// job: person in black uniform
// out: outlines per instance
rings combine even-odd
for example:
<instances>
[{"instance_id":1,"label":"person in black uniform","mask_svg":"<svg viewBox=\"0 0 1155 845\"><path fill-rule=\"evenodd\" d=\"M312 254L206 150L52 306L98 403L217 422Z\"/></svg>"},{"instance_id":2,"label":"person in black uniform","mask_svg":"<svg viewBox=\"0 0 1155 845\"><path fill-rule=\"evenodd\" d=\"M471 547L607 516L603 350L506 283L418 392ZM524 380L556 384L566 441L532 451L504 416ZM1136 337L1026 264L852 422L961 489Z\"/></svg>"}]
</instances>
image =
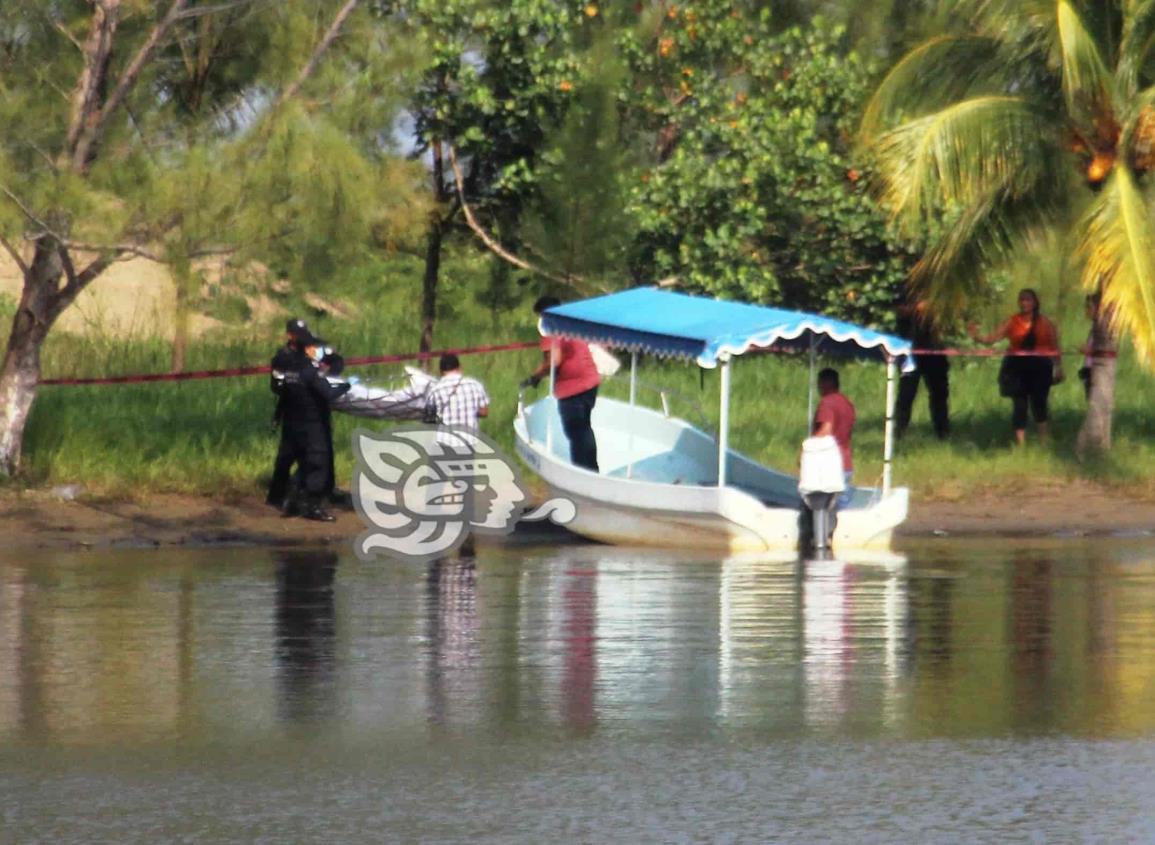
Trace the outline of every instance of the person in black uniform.
<instances>
[{"instance_id":1,"label":"person in black uniform","mask_svg":"<svg viewBox=\"0 0 1155 845\"><path fill-rule=\"evenodd\" d=\"M281 437L266 500L267 504L283 511L288 515L295 515L297 507L295 497L289 497L292 480L292 471L296 458L283 426L284 408L283 396L286 372L300 368L308 360L299 342L300 338L312 337L307 325L303 319L295 318L287 321L285 343L274 356L271 363L270 387L277 399L272 422L274 428L281 426Z\"/></svg>"},{"instance_id":2,"label":"person in black uniform","mask_svg":"<svg viewBox=\"0 0 1155 845\"><path fill-rule=\"evenodd\" d=\"M908 429L920 381L925 381L933 427L936 435L941 440L947 439L950 432L949 409L949 361L946 355L914 355L917 370L901 375L896 406L896 435L901 438ZM897 328L899 335L911 341L916 349L937 350L945 349L937 329L930 318L925 302L911 303L904 299L898 305Z\"/></svg>"},{"instance_id":3,"label":"person in black uniform","mask_svg":"<svg viewBox=\"0 0 1155 845\"><path fill-rule=\"evenodd\" d=\"M304 496L303 517L319 521L333 521L333 517L324 509L323 502L329 489L330 465L332 451L331 426L327 424L330 401L350 389L348 383L332 384L322 375L316 364L317 354L325 342L313 336L306 326L294 336L292 343L301 353L288 359L279 388L279 400L282 434L275 471L286 465L297 464L301 490ZM284 500L289 480L275 475L267 497L269 501Z\"/></svg>"},{"instance_id":4,"label":"person in black uniform","mask_svg":"<svg viewBox=\"0 0 1155 845\"><path fill-rule=\"evenodd\" d=\"M331 408L327 403L324 409L324 422L329 448L329 455L326 484L324 495L330 504L352 510L351 497L349 493L336 487L335 470L335 455L333 447L332 422ZM325 354L320 363L321 374L331 382L340 385L345 383L343 378L344 360L342 356L330 350ZM351 385L357 379L353 379L347 384ZM349 390L346 385L343 390Z\"/></svg>"}]
</instances>

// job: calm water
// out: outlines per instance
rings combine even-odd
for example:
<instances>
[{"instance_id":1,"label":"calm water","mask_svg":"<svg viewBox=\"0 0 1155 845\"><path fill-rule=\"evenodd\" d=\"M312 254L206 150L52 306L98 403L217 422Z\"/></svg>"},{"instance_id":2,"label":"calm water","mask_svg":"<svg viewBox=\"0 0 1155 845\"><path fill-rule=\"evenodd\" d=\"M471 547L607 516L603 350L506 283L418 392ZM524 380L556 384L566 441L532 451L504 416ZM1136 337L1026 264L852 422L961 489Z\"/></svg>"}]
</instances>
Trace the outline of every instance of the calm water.
<instances>
[{"instance_id":1,"label":"calm water","mask_svg":"<svg viewBox=\"0 0 1155 845\"><path fill-rule=\"evenodd\" d=\"M907 564L815 564L697 561L589 547L487 550L475 566L367 565L345 556L246 550L64 554L0 561L0 843L358 843L1155 842L1155 547L1149 541L928 544L908 550Z\"/></svg>"}]
</instances>

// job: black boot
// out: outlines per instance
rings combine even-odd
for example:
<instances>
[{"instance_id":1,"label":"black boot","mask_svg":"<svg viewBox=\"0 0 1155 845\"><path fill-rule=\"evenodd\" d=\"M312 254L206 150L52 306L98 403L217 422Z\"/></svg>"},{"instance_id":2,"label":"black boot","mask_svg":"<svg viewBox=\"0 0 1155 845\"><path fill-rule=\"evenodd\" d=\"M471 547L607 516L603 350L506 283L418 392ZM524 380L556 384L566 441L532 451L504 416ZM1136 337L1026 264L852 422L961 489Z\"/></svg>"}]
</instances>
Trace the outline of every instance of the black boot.
<instances>
[{"instance_id":1,"label":"black boot","mask_svg":"<svg viewBox=\"0 0 1155 845\"><path fill-rule=\"evenodd\" d=\"M322 522L332 522L337 521L335 517L318 504L314 504L306 508L302 516L308 520Z\"/></svg>"}]
</instances>

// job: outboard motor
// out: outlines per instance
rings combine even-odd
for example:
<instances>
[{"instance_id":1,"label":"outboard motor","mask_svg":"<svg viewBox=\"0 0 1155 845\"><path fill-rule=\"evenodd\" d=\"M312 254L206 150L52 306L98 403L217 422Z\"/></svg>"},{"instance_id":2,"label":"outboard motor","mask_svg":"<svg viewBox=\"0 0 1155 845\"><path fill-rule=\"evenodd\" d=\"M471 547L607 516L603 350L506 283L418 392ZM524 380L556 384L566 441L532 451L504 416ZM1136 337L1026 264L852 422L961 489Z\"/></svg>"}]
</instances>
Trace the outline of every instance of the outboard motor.
<instances>
[{"instance_id":1,"label":"outboard motor","mask_svg":"<svg viewBox=\"0 0 1155 845\"><path fill-rule=\"evenodd\" d=\"M805 538L808 528L810 541L815 557L824 557L829 554L831 538L835 527L834 511L839 495L845 491L845 478L840 450L834 436L809 437L802 444L799 479L799 491L805 507L802 516L801 535Z\"/></svg>"}]
</instances>

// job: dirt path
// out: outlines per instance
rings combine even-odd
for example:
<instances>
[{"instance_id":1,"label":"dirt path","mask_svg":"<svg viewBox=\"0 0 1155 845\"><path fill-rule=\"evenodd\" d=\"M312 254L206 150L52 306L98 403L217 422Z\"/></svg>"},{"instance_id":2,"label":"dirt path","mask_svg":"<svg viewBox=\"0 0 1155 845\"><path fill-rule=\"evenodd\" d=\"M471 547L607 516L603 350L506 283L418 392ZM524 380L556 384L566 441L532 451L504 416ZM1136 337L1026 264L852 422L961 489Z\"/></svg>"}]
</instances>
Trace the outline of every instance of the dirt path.
<instances>
[{"instance_id":1,"label":"dirt path","mask_svg":"<svg viewBox=\"0 0 1155 845\"><path fill-rule=\"evenodd\" d=\"M144 502L61 501L42 491L0 498L0 544L10 550L38 548L109 548L238 545L349 545L362 526L355 513L337 512L338 522L326 524L284 518L258 500L227 503L191 496L157 495ZM1073 485L1058 489L1037 491L1029 500L998 495L957 502L913 502L909 521L900 529L903 536L959 535L964 536L1072 536L1155 530L1155 502L1133 500L1090 485Z\"/></svg>"},{"instance_id":2,"label":"dirt path","mask_svg":"<svg viewBox=\"0 0 1155 845\"><path fill-rule=\"evenodd\" d=\"M904 536L922 536L944 532L954 535L989 536L1088 536L1155 531L1155 502L1142 500L1088 483L1077 482L1059 487L1039 489L1022 496L995 495L978 497L959 502L912 502L910 517L899 532Z\"/></svg>"},{"instance_id":3,"label":"dirt path","mask_svg":"<svg viewBox=\"0 0 1155 845\"><path fill-rule=\"evenodd\" d=\"M173 546L252 545L324 545L347 542L361 529L358 517L352 513L337 513L338 522L327 524L285 518L256 499L238 503L223 503L200 497L169 495L151 496L147 502L116 502L62 501L45 494L27 494L3 501L0 511L0 544L8 548L116 548Z\"/></svg>"}]
</instances>

